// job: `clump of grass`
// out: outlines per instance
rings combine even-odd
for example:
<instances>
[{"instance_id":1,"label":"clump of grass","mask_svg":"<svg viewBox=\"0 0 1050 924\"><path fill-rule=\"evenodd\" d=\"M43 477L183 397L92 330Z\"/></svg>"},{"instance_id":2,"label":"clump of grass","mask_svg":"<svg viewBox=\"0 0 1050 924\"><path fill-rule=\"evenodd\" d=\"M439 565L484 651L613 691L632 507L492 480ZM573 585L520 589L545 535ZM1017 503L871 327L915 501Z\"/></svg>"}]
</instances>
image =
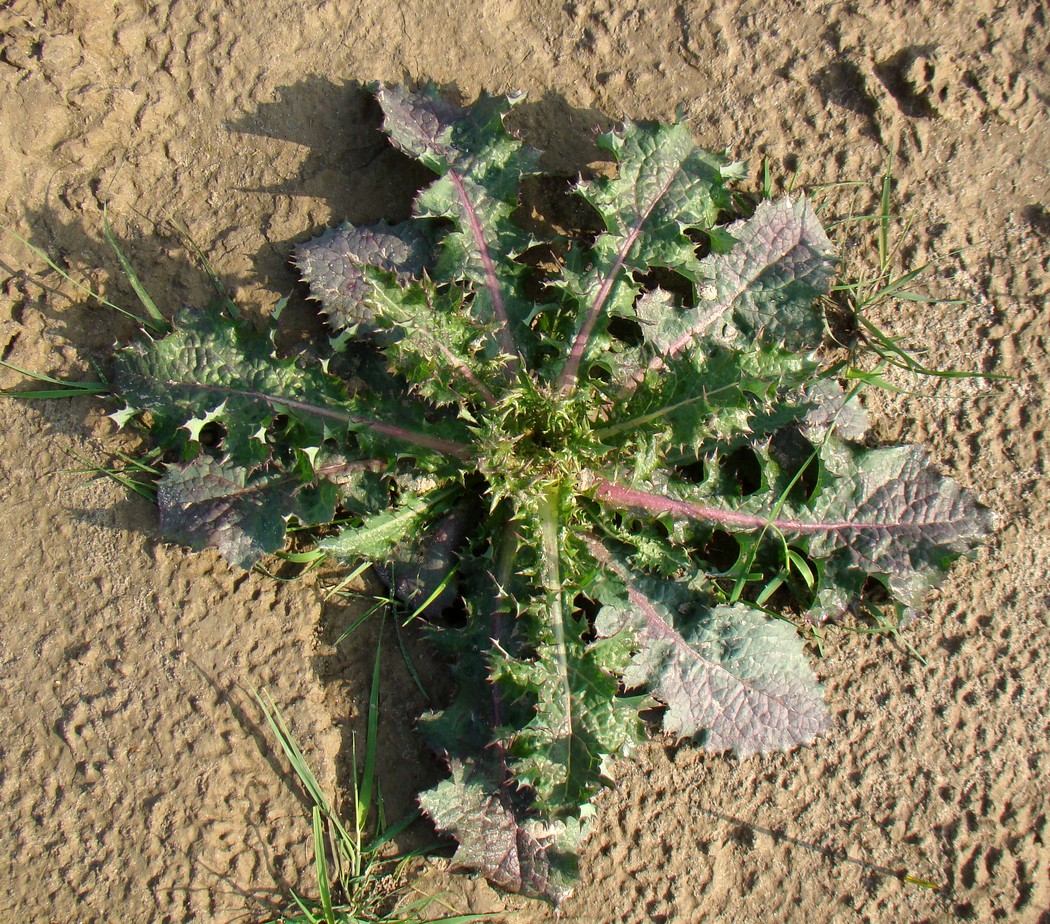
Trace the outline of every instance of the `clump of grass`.
<instances>
[{"instance_id":1,"label":"clump of grass","mask_svg":"<svg viewBox=\"0 0 1050 924\"><path fill-rule=\"evenodd\" d=\"M403 853L392 852L393 839L421 816L419 810L391 825L387 825L377 776L380 673L380 648L377 644L368 708L362 765L358 770L356 744L353 749L354 765L350 803L345 818L330 802L289 730L283 716L267 696L256 693L256 699L277 742L312 803L312 846L314 858L316 897L304 897L293 892L288 909L266 924L420 924L424 921L465 924L490 918L487 914L455 913L440 895L426 896L404 903L398 901L405 866L422 853L418 851ZM452 913L436 918L431 912L435 905Z\"/></svg>"}]
</instances>

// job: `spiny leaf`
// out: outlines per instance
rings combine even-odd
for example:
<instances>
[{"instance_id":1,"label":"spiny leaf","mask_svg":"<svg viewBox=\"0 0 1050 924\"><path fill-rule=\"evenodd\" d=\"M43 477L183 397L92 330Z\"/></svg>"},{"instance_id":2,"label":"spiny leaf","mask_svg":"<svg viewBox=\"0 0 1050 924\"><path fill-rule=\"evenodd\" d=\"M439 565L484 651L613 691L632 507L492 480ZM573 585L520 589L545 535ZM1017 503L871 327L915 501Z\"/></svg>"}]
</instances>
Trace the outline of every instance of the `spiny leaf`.
<instances>
[{"instance_id":1,"label":"spiny leaf","mask_svg":"<svg viewBox=\"0 0 1050 924\"><path fill-rule=\"evenodd\" d=\"M660 434L664 457L683 449L698 453L729 446L742 438L756 439L807 415L817 400L804 390L818 365L805 357L775 349L736 349L714 346L702 356L672 358L659 373L649 373L628 399L617 402L610 414L609 424L598 431L600 435L646 431Z\"/></svg>"},{"instance_id":2,"label":"spiny leaf","mask_svg":"<svg viewBox=\"0 0 1050 924\"><path fill-rule=\"evenodd\" d=\"M517 527L502 520L492 524L494 541L478 553L465 548L461 558L461 582L467 619L464 627L454 629L430 626L430 635L437 651L449 661L456 686L455 696L444 710L423 714L420 727L426 740L436 752L454 760L466 760L490 747L494 741L496 727L520 727L532 717L528 706L509 701L498 687L490 683L492 648L520 657L523 642L521 602L528 599L531 583L519 566Z\"/></svg>"},{"instance_id":3,"label":"spiny leaf","mask_svg":"<svg viewBox=\"0 0 1050 924\"><path fill-rule=\"evenodd\" d=\"M294 359L278 359L269 336L220 312L185 309L176 316L172 333L157 341L136 343L118 353L115 387L130 406L151 412L154 437L164 445L184 446L197 431L195 421L214 421L226 429L221 448L231 461L251 466L269 459L274 435L269 431L278 414L286 414L302 445L320 446L331 428L345 432L348 425L347 391L341 382L315 366L302 366Z\"/></svg>"},{"instance_id":4,"label":"spiny leaf","mask_svg":"<svg viewBox=\"0 0 1050 924\"><path fill-rule=\"evenodd\" d=\"M787 505L770 492L783 483L783 476L771 476L769 491L732 506L724 496L714 504L686 498L693 491L668 486L660 493L631 488L598 478L594 496L616 507L645 511L651 515L692 520L730 531L771 533L806 540L811 559L826 560L820 607L826 613L832 605L841 611L852 592L860 589L865 574L881 578L893 596L910 608L917 605L923 594L942 578L950 563L994 530L994 515L955 483L939 474L923 449L907 446L868 450L827 437L820 449L821 474L815 499L802 505ZM826 584L839 585L846 595L829 591Z\"/></svg>"},{"instance_id":5,"label":"spiny leaf","mask_svg":"<svg viewBox=\"0 0 1050 924\"><path fill-rule=\"evenodd\" d=\"M373 268L392 274L402 283L421 278L424 269L430 262L432 245L426 229L418 222L408 221L392 226L382 221L376 225L356 227L346 222L299 246L293 254L293 261L301 271L303 280L309 284L312 297L319 301L331 327L336 332L359 325L368 328L375 315L370 296L373 284L366 270Z\"/></svg>"},{"instance_id":6,"label":"spiny leaf","mask_svg":"<svg viewBox=\"0 0 1050 924\"><path fill-rule=\"evenodd\" d=\"M553 816L577 810L597 792L602 782L605 763L614 756L624 754L642 739L637 700L618 696L618 675L622 670L631 646L627 637L585 645L577 638L571 638L563 648L542 644L530 660L497 657L491 678L513 697L522 697L534 706L534 717L521 730L502 729L503 742L511 758L516 778L533 789L538 805Z\"/></svg>"},{"instance_id":7,"label":"spiny leaf","mask_svg":"<svg viewBox=\"0 0 1050 924\"><path fill-rule=\"evenodd\" d=\"M512 104L509 99L484 97L468 109L452 106L431 92L411 93L399 87L383 86L377 95L384 114L384 127L394 144L442 176L419 195L416 204L416 216L451 218L459 228L443 237L434 277L441 282L465 280L474 284L473 316L479 321L494 324L496 341L514 369L520 359L519 348L528 334L527 324L533 307L519 294L524 268L513 259L531 245L531 238L510 218L518 206L517 194L521 179L535 171L539 156L507 133L501 120Z\"/></svg>"},{"instance_id":8,"label":"spiny leaf","mask_svg":"<svg viewBox=\"0 0 1050 924\"><path fill-rule=\"evenodd\" d=\"M419 393L436 405L464 403L473 400L494 405L498 401L487 383L497 381L502 373L502 362L498 357L486 356L485 341L492 332L471 318L463 309L464 292L455 287L438 288L428 283L401 286L384 274L373 272L368 274L372 289L370 298L377 327L391 332L385 351L393 370L415 386Z\"/></svg>"},{"instance_id":9,"label":"spiny leaf","mask_svg":"<svg viewBox=\"0 0 1050 924\"><path fill-rule=\"evenodd\" d=\"M401 499L398 505L373 515L365 517L361 525L346 527L336 536L324 539L318 545L323 551L350 562L362 560L377 562L390 561L403 546L410 534L420 529L424 523L447 510L459 490L455 487L436 490L425 496L410 495Z\"/></svg>"},{"instance_id":10,"label":"spiny leaf","mask_svg":"<svg viewBox=\"0 0 1050 924\"><path fill-rule=\"evenodd\" d=\"M698 266L693 242L683 233L687 229L707 229L713 227L720 212L730 206L725 173L735 171L726 158L697 147L687 123L670 125L629 123L599 137L599 143L614 155L618 166L616 177L581 183L576 189L602 215L608 234L595 245L602 251L615 242L610 252L618 264L642 271L658 266L674 269L695 280ZM606 278L614 264L606 264L599 278Z\"/></svg>"},{"instance_id":11,"label":"spiny leaf","mask_svg":"<svg viewBox=\"0 0 1050 924\"><path fill-rule=\"evenodd\" d=\"M725 185L726 172L734 173L726 159L697 148L686 124L661 125L626 123L620 129L602 136L600 142L616 156L619 169L616 178L579 184L578 191L602 215L607 231L597 239L589 255L590 268L566 291L586 309L579 313L576 333L558 383L563 392L572 391L593 333L616 290L636 292L624 278L625 269L645 272L655 266L673 269L694 283L700 279L700 265L692 242L684 230L712 228L720 210L729 206L729 195Z\"/></svg>"},{"instance_id":12,"label":"spiny leaf","mask_svg":"<svg viewBox=\"0 0 1050 924\"><path fill-rule=\"evenodd\" d=\"M470 448L456 440L468 438L465 430L447 421L442 424L427 422L423 408L410 403L374 398L364 401L351 399L343 383L318 364L304 365L295 358L279 359L269 336L219 311L186 309L176 317L173 332L161 340L136 344L118 353L115 388L132 407L151 412L151 428L160 445L178 447L189 456L196 451L189 443L203 422L216 422L226 430L221 444L225 457L238 464L256 465L270 458L273 444L284 441L301 448L316 447L330 437L344 439L348 429L360 432L359 442L366 451L392 443L407 451L409 447L453 456L470 455ZM286 417L279 434L273 427Z\"/></svg>"},{"instance_id":13,"label":"spiny leaf","mask_svg":"<svg viewBox=\"0 0 1050 924\"><path fill-rule=\"evenodd\" d=\"M823 318L814 300L829 291L834 268L830 244L810 204L804 199L793 201L788 198L760 203L752 218L734 223L727 230L739 243L726 254L711 254L700 263L698 271L708 281L700 289L700 299L694 308L641 318L646 337L657 353L649 365L655 371L664 368L668 359L708 338L726 342L742 337L767 343L782 344L795 351L817 347L823 334Z\"/></svg>"}]
</instances>

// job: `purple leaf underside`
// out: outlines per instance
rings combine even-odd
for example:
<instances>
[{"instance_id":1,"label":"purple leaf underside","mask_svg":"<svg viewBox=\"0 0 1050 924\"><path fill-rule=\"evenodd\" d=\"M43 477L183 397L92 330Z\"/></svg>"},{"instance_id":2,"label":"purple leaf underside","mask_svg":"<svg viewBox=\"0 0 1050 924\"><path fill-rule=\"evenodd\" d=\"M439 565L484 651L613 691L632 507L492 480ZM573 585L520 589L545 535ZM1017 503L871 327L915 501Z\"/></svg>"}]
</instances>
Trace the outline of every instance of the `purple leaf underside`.
<instances>
[{"instance_id":1,"label":"purple leaf underside","mask_svg":"<svg viewBox=\"0 0 1050 924\"><path fill-rule=\"evenodd\" d=\"M564 838L566 825L560 824L548 829L536 820L519 821L509 795L470 776L465 765L453 762L451 779L422 794L419 802L439 831L453 835L459 844L453 859L455 865L477 871L498 886L532 897L544 898L556 904L571 893L571 882L563 875L551 853L560 834Z\"/></svg>"},{"instance_id":2,"label":"purple leaf underside","mask_svg":"<svg viewBox=\"0 0 1050 924\"><path fill-rule=\"evenodd\" d=\"M358 227L345 223L298 247L292 258L311 290L311 297L320 302L332 329L338 331L360 324L367 326L373 319L374 313L367 300L373 284L368 280L367 269L372 268L395 274L402 282L419 278L431 257L431 245L417 222L408 221L392 226L385 223Z\"/></svg>"},{"instance_id":3,"label":"purple leaf underside","mask_svg":"<svg viewBox=\"0 0 1050 924\"><path fill-rule=\"evenodd\" d=\"M281 472L253 474L246 468L203 457L185 466L170 465L158 486L157 496L162 535L198 550L213 546L232 564L249 570L263 555L278 551L284 544L287 515L301 513L307 522L325 521L333 517L337 490L333 484L323 481L320 491L312 490L308 499L302 495L304 486L293 476Z\"/></svg>"}]
</instances>

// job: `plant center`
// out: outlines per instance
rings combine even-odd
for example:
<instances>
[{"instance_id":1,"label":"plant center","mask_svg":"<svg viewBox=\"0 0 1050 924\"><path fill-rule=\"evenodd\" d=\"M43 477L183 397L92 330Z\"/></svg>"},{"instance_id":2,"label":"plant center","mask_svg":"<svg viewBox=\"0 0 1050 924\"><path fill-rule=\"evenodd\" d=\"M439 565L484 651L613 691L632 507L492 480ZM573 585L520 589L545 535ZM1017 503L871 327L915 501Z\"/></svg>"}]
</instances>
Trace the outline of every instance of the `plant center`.
<instances>
[{"instance_id":1,"label":"plant center","mask_svg":"<svg viewBox=\"0 0 1050 924\"><path fill-rule=\"evenodd\" d=\"M508 394L486 419L484 426L488 451L480 467L496 491L517 494L536 490L539 486L559 481L574 480L580 471L593 463L600 448L592 434L587 404L577 396L567 399L552 392L534 387L530 384Z\"/></svg>"}]
</instances>

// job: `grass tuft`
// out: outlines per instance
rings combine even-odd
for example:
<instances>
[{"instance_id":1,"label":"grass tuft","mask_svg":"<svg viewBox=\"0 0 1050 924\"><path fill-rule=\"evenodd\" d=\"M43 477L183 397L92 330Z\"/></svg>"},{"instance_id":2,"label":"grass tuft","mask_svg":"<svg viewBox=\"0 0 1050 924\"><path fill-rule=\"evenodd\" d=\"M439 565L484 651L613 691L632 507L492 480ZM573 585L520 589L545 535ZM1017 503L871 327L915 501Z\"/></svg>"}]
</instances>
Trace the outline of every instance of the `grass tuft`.
<instances>
[{"instance_id":1,"label":"grass tuft","mask_svg":"<svg viewBox=\"0 0 1050 924\"><path fill-rule=\"evenodd\" d=\"M279 710L267 696L255 692L255 698L288 762L312 802L312 842L317 898L306 898L293 892L290 904L281 915L265 924L421 924L425 921L447 924L466 924L491 918L490 914L460 913L448 905L441 895L425 896L398 906L403 867L419 853L391 854L389 848L394 838L420 817L418 810L392 825L386 826L377 776L380 675L380 648L377 644L368 708L362 768L357 770L356 740L350 816L344 822L324 793ZM442 917L420 916L435 904L451 914Z\"/></svg>"}]
</instances>

